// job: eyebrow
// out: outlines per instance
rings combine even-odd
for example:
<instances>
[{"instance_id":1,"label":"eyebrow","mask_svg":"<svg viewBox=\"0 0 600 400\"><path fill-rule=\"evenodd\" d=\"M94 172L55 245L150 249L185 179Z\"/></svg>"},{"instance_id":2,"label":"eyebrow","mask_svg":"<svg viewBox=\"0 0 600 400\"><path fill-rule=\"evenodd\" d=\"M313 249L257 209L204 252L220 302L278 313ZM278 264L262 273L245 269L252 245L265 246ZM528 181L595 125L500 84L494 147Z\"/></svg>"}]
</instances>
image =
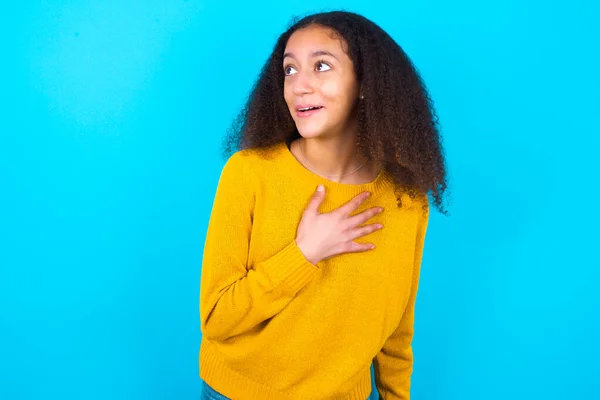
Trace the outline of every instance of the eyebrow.
<instances>
[{"instance_id":1,"label":"eyebrow","mask_svg":"<svg viewBox=\"0 0 600 400\"><path fill-rule=\"evenodd\" d=\"M338 58L330 52L328 51L323 50L319 50L312 53L311 52L311 57L314 57L326 55L330 56L336 59ZM285 52L283 58L285 59L287 57L295 58L295 57L292 52L287 52L286 54Z\"/></svg>"}]
</instances>

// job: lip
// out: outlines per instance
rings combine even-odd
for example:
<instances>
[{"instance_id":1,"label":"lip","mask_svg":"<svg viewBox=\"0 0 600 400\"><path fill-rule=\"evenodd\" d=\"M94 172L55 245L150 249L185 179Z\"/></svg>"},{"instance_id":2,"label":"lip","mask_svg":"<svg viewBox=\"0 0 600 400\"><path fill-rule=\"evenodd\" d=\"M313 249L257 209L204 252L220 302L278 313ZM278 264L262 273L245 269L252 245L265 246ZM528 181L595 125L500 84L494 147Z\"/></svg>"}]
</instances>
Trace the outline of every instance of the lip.
<instances>
[{"instance_id":1,"label":"lip","mask_svg":"<svg viewBox=\"0 0 600 400\"><path fill-rule=\"evenodd\" d=\"M303 108L314 107L322 107L321 105L317 104L310 104L306 103L308 104L299 104L295 106L295 110L298 111Z\"/></svg>"},{"instance_id":2,"label":"lip","mask_svg":"<svg viewBox=\"0 0 600 400\"><path fill-rule=\"evenodd\" d=\"M324 107L316 104L301 104L296 106L296 111L297 117L302 118L310 117L311 116L321 111ZM308 108L306 107L322 107L316 110L306 111L303 112L299 110L303 108Z\"/></svg>"},{"instance_id":3,"label":"lip","mask_svg":"<svg viewBox=\"0 0 600 400\"><path fill-rule=\"evenodd\" d=\"M297 116L300 118L304 118L309 117L321 111L324 108L315 109L315 110L300 112L302 111L297 111Z\"/></svg>"}]
</instances>

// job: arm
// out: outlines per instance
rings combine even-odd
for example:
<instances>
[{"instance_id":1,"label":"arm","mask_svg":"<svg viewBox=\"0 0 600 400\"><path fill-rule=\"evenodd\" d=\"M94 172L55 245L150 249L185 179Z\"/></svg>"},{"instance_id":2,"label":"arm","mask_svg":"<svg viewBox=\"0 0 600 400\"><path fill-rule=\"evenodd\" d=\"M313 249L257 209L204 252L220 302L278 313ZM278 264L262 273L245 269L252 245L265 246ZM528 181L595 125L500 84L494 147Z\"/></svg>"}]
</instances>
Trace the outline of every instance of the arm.
<instances>
[{"instance_id":1,"label":"arm","mask_svg":"<svg viewBox=\"0 0 600 400\"><path fill-rule=\"evenodd\" d=\"M381 399L386 400L410 400L410 387L413 364L412 342L414 330L414 314L425 236L427 228L429 211L421 216L417 229L416 243L414 261L414 267L411 286L411 293L402 318L398 326L388 339L373 361L376 385Z\"/></svg>"},{"instance_id":2,"label":"arm","mask_svg":"<svg viewBox=\"0 0 600 400\"><path fill-rule=\"evenodd\" d=\"M249 244L254 210L255 191L251 174L241 155L236 152L226 163L221 173L207 230L202 263L200 301L201 330L203 335L214 340L224 340L247 331L281 311L294 297L300 289L310 281L319 268L307 261L294 240L270 257L247 268Z\"/></svg>"}]
</instances>

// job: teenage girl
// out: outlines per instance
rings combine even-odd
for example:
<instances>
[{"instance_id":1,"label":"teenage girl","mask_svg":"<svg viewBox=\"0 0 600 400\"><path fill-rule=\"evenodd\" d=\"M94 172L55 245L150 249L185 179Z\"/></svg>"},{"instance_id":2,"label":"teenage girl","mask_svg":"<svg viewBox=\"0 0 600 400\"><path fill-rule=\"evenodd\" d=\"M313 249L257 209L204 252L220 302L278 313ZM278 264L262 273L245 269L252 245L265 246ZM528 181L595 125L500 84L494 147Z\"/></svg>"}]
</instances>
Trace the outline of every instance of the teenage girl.
<instances>
[{"instance_id":1,"label":"teenage girl","mask_svg":"<svg viewBox=\"0 0 600 400\"><path fill-rule=\"evenodd\" d=\"M280 36L227 140L229 155L220 176L207 231L201 274L200 307L202 337L199 360L204 399L268 400L331 399L366 400L372 391L370 369L374 365L376 388L383 399L409 399L413 360L412 343L417 290L429 213L428 193L443 214L442 200L446 187L446 169L433 106L418 72L400 46L378 26L362 16L347 12L327 12L304 17Z\"/></svg>"}]
</instances>

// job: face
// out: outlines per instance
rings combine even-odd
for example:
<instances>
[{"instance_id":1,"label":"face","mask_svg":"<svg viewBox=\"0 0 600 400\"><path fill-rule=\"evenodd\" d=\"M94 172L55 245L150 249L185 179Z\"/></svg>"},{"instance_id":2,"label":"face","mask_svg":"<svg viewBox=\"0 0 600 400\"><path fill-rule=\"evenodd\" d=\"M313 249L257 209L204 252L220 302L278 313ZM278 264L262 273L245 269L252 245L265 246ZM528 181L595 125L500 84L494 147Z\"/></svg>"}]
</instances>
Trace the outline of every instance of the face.
<instances>
[{"instance_id":1,"label":"face","mask_svg":"<svg viewBox=\"0 0 600 400\"><path fill-rule=\"evenodd\" d=\"M294 32L288 40L284 53L283 65L284 71L284 97L299 132L304 138L317 137L332 137L345 134L356 120L354 110L359 94L359 87L352 62L343 49L342 39L333 36L332 31L321 27L311 26ZM308 107L315 107L316 109L301 111Z\"/></svg>"}]
</instances>

